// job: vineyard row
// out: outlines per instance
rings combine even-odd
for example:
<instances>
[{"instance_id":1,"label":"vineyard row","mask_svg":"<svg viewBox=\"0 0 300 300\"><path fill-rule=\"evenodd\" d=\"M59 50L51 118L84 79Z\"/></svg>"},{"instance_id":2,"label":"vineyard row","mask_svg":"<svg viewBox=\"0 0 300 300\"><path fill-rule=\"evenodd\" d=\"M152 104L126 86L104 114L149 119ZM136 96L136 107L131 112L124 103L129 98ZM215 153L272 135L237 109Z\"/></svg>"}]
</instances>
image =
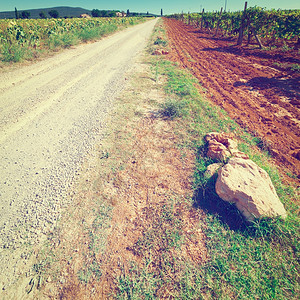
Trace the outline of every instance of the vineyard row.
<instances>
[{"instance_id":1,"label":"vineyard row","mask_svg":"<svg viewBox=\"0 0 300 300\"><path fill-rule=\"evenodd\" d=\"M270 46L286 45L286 43L295 42L299 47L300 39L300 10L267 10L263 8L255 6L256 7L247 8L243 11L233 12L221 12L206 12L187 14L176 14L169 16L172 18L183 21L186 23L216 35L221 34L224 36L237 36L240 32L241 26L243 26L244 31L248 38L248 44L253 36L263 38L265 45Z\"/></svg>"}]
</instances>

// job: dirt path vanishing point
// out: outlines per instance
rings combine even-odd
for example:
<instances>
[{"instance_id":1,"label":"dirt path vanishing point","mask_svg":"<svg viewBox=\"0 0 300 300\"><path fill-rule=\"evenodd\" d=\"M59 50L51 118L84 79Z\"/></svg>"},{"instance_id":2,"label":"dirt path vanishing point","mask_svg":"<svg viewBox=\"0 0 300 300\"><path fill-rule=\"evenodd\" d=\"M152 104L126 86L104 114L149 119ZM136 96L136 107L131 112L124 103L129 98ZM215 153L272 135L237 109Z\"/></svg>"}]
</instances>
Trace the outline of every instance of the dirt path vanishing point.
<instances>
[{"instance_id":1,"label":"dirt path vanishing point","mask_svg":"<svg viewBox=\"0 0 300 300\"><path fill-rule=\"evenodd\" d=\"M144 48L157 20L152 20L113 35L93 44L82 45L30 66L8 73L0 74L0 175L0 290L5 290L22 272L26 272L26 262L29 247L40 242L59 217L62 210L69 203L65 203L75 177L79 174L81 162L87 153L92 151L94 145L98 143L105 132L105 118L117 95L121 91L125 81L125 72L129 70L137 54Z\"/></svg>"},{"instance_id":2,"label":"dirt path vanishing point","mask_svg":"<svg viewBox=\"0 0 300 300\"><path fill-rule=\"evenodd\" d=\"M290 172L300 177L300 90L299 73L287 73L274 68L275 64L289 63L300 64L300 57L299 52L295 51L291 54L282 52L275 55L267 51L247 50L233 46L234 42L214 38L212 35L203 34L197 29L178 21L170 19L165 19L165 23L171 48L170 59L178 62L185 68L189 69L206 90L206 97L227 111L229 115L245 128L247 128L262 139L262 147L267 147L278 162L288 168Z\"/></svg>"}]
</instances>

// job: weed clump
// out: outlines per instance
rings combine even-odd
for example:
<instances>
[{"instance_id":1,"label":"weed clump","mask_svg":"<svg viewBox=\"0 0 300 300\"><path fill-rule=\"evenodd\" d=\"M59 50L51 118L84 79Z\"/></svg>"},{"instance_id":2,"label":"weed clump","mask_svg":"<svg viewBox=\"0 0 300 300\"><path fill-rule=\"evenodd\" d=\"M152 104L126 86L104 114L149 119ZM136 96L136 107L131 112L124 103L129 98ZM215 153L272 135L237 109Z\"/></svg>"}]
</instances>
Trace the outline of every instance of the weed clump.
<instances>
[{"instance_id":1,"label":"weed clump","mask_svg":"<svg viewBox=\"0 0 300 300\"><path fill-rule=\"evenodd\" d=\"M167 41L164 40L160 38L156 38L158 39L153 43L156 45L160 45L165 47L167 45Z\"/></svg>"},{"instance_id":2,"label":"weed clump","mask_svg":"<svg viewBox=\"0 0 300 300\"><path fill-rule=\"evenodd\" d=\"M173 120L174 118L184 116L185 104L182 100L182 102L174 100L168 100L168 101L160 105L160 115L164 118Z\"/></svg>"}]
</instances>

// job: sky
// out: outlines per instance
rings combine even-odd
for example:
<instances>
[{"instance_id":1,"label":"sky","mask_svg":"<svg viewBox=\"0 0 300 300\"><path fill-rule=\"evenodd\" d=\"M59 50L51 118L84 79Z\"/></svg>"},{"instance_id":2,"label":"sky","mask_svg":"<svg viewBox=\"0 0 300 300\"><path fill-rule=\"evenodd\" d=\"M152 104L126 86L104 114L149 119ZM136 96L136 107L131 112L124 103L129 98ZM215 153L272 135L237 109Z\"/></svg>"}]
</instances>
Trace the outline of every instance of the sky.
<instances>
[{"instance_id":1,"label":"sky","mask_svg":"<svg viewBox=\"0 0 300 300\"><path fill-rule=\"evenodd\" d=\"M19 11L22 10L38 8L45 8L61 6L81 7L87 9L120 10L126 11L128 9L133 12L145 12L149 11L150 13L159 14L162 8L164 14L178 13L182 12L196 12L202 10L203 8L208 11L219 10L222 6L224 9L226 1L227 10L233 11L242 10L244 7L245 0L148 0L83 0L33 0L0 0L0 11L12 11L16 6ZM300 0L248 0L248 7L256 6L265 7L268 9L274 8L289 9L300 9Z\"/></svg>"}]
</instances>

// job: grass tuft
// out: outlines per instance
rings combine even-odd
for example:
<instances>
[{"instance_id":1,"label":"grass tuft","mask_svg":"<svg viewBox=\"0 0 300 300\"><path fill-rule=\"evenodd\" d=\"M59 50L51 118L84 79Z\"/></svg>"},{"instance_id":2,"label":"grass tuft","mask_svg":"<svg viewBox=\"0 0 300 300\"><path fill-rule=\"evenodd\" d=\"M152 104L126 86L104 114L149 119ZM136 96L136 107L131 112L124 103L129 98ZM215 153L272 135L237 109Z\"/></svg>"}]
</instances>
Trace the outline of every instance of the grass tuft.
<instances>
[{"instance_id":1,"label":"grass tuft","mask_svg":"<svg viewBox=\"0 0 300 300\"><path fill-rule=\"evenodd\" d=\"M167 46L167 41L164 40L160 38L157 38L155 42L153 43L156 45L162 45L163 47Z\"/></svg>"},{"instance_id":2,"label":"grass tuft","mask_svg":"<svg viewBox=\"0 0 300 300\"><path fill-rule=\"evenodd\" d=\"M160 105L160 115L164 118L171 119L171 120L177 117L180 117L184 115L185 103L183 102L178 101L174 100L168 100Z\"/></svg>"},{"instance_id":3,"label":"grass tuft","mask_svg":"<svg viewBox=\"0 0 300 300\"><path fill-rule=\"evenodd\" d=\"M5 62L19 62L25 58L28 53L28 51L26 51L26 48L22 46L17 43L13 43L15 44L4 44L2 47L1 60Z\"/></svg>"}]
</instances>

